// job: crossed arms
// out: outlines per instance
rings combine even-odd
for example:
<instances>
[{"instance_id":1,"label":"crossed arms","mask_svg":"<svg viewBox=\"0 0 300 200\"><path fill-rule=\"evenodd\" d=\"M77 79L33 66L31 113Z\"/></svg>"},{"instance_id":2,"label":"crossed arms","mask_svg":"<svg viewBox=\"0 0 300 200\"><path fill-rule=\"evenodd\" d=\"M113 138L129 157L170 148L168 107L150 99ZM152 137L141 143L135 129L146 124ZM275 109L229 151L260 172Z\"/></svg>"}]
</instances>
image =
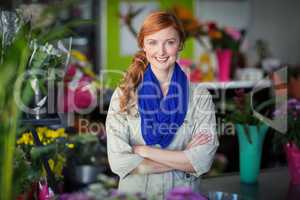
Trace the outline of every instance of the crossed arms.
<instances>
[{"instance_id":1,"label":"crossed arms","mask_svg":"<svg viewBox=\"0 0 300 200\"><path fill-rule=\"evenodd\" d=\"M139 155L145 159L130 173L143 174L160 173L170 171L175 169L187 172L195 172L195 170L187 157L183 151L175 150L166 150L158 148L147 146L142 145L138 145L133 147L133 152ZM188 144L185 150L201 145L208 143L211 139L211 134L196 134L191 140Z\"/></svg>"}]
</instances>

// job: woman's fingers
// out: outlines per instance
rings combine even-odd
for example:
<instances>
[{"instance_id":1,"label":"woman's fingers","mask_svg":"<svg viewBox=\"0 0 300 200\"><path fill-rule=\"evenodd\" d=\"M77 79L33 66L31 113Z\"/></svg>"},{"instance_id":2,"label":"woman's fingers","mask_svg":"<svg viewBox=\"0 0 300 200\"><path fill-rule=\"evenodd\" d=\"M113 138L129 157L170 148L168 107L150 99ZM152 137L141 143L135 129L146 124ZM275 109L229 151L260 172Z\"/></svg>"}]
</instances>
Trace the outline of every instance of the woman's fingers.
<instances>
[{"instance_id":1,"label":"woman's fingers","mask_svg":"<svg viewBox=\"0 0 300 200\"><path fill-rule=\"evenodd\" d=\"M187 148L189 148L195 144L199 138L202 138L206 136L203 135L199 136L201 135L196 135L192 137L192 139L187 146Z\"/></svg>"},{"instance_id":2,"label":"woman's fingers","mask_svg":"<svg viewBox=\"0 0 300 200\"><path fill-rule=\"evenodd\" d=\"M187 146L187 150L188 149L195 146L204 144L208 143L211 139L212 138L211 134L198 134L194 136Z\"/></svg>"},{"instance_id":3,"label":"woman's fingers","mask_svg":"<svg viewBox=\"0 0 300 200\"><path fill-rule=\"evenodd\" d=\"M194 136L193 139L193 144L198 143L204 141L205 141L211 137L211 135L209 134L198 134Z\"/></svg>"}]
</instances>

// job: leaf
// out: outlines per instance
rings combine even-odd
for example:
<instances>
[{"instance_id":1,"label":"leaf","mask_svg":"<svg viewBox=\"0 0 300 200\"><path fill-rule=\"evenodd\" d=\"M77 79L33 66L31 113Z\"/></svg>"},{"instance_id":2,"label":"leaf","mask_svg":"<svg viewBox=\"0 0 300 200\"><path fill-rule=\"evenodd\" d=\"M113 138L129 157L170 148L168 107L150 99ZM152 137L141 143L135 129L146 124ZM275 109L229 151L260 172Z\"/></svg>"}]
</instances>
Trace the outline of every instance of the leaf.
<instances>
[{"instance_id":1,"label":"leaf","mask_svg":"<svg viewBox=\"0 0 300 200\"><path fill-rule=\"evenodd\" d=\"M249 130L249 125L247 124L246 124L242 125L242 126L244 130L245 135L250 145L251 144L252 144L251 136Z\"/></svg>"},{"instance_id":2,"label":"leaf","mask_svg":"<svg viewBox=\"0 0 300 200\"><path fill-rule=\"evenodd\" d=\"M73 20L70 22L66 24L62 25L58 25L54 27L49 30L45 31L41 34L40 34L38 38L39 42L43 43L47 42L51 42L62 38L68 37L72 35L76 35L76 34L73 30L72 32L72 28L78 27L82 25L90 25L96 22L93 20L87 20L81 19L79 20Z\"/></svg>"}]
</instances>

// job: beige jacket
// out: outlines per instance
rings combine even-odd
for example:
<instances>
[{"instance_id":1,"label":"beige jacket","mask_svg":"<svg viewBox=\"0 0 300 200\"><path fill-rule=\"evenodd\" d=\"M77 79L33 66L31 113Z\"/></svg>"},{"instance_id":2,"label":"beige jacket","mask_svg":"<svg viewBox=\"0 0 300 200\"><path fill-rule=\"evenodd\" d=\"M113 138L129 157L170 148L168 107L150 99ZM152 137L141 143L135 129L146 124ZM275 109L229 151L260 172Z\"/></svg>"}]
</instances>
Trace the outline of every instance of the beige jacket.
<instances>
[{"instance_id":1,"label":"beige jacket","mask_svg":"<svg viewBox=\"0 0 300 200\"><path fill-rule=\"evenodd\" d=\"M144 158L132 152L132 145L145 145L141 132L140 119L137 105L135 99L134 104L129 114L119 113L119 98L121 90L117 88L112 97L106 121L107 141L107 147L109 163L112 171L120 177L119 184L119 190L130 193L143 192L149 197L154 197L154 199L165 199L167 192L174 187L179 186L189 186L195 191L200 192L200 175L207 172L210 168L216 151L219 144L217 136L215 114L212 98L208 91L197 84L190 83L189 104L185 120L181 127L178 130L172 142L167 148L171 150L183 150L186 155L195 169L196 173L188 173L178 170L162 173L141 175L139 174L131 174L130 172L138 166ZM197 146L191 149L185 150L186 146L194 135L203 131L213 134L212 141L207 144Z\"/></svg>"}]
</instances>

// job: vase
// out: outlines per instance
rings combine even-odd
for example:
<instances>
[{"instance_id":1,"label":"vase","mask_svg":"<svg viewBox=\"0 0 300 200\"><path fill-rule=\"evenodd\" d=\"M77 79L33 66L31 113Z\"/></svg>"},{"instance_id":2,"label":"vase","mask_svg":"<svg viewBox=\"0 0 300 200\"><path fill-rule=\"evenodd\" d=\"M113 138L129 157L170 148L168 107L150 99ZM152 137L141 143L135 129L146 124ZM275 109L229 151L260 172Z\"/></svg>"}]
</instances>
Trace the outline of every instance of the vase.
<instances>
[{"instance_id":1,"label":"vase","mask_svg":"<svg viewBox=\"0 0 300 200\"><path fill-rule=\"evenodd\" d=\"M287 158L289 172L291 179L291 183L294 184L300 184L300 149L293 143L287 143L284 147Z\"/></svg>"},{"instance_id":2,"label":"vase","mask_svg":"<svg viewBox=\"0 0 300 200\"><path fill-rule=\"evenodd\" d=\"M267 132L268 126L264 124L255 125L235 124L236 131L239 143L239 155L240 163L239 161L240 173L240 180L242 183L253 184L257 183L258 176L260 171L261 156L262 152L263 142Z\"/></svg>"},{"instance_id":3,"label":"vase","mask_svg":"<svg viewBox=\"0 0 300 200\"><path fill-rule=\"evenodd\" d=\"M224 82L229 81L230 79L230 71L232 56L232 51L229 49L218 49L216 50L216 54L218 65L218 80Z\"/></svg>"}]
</instances>

